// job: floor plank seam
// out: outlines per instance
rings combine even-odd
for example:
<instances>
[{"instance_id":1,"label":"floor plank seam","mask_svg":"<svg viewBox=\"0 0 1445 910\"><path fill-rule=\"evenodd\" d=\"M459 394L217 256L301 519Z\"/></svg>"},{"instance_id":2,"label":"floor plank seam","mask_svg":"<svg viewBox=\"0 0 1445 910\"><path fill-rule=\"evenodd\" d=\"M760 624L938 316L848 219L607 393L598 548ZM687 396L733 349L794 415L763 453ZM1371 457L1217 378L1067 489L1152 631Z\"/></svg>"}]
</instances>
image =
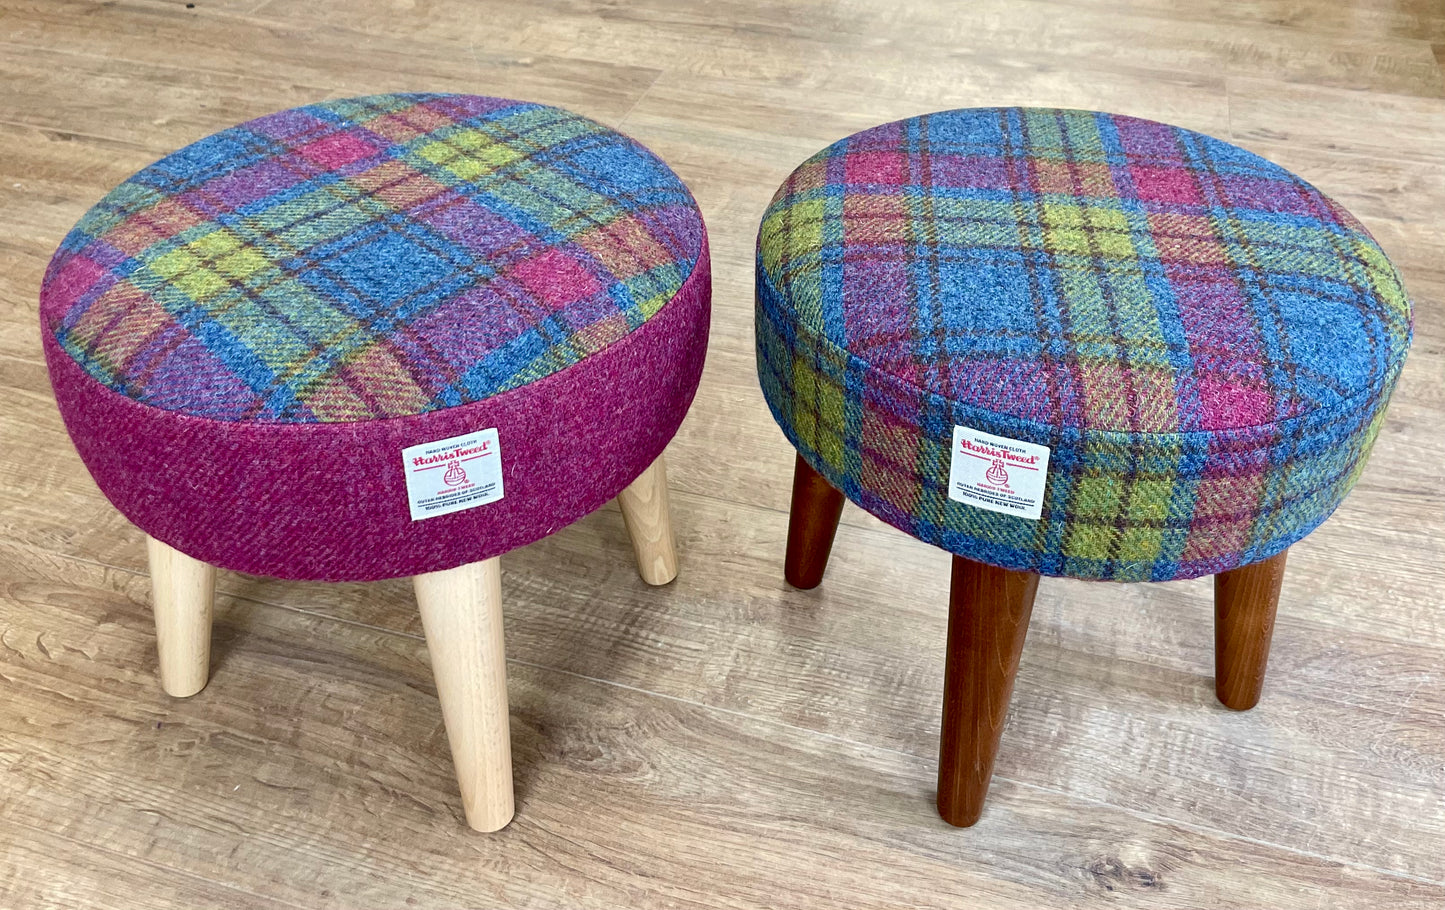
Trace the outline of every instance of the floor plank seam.
<instances>
[{"instance_id":1,"label":"floor plank seam","mask_svg":"<svg viewBox=\"0 0 1445 910\"><path fill-rule=\"evenodd\" d=\"M658 70L655 78L647 85L628 109L618 121L617 128L619 132L625 132L624 128L628 120L652 91L665 74L666 70Z\"/></svg>"},{"instance_id":2,"label":"floor plank seam","mask_svg":"<svg viewBox=\"0 0 1445 910\"><path fill-rule=\"evenodd\" d=\"M1438 880L1402 870L1395 870L1323 854L1297 847L1280 844L1183 820L1172 819L1081 795L1063 794L1072 799L1123 812L1141 820L1161 825L1181 828L1197 833L1284 852L1336 866L1370 872L1399 880L1445 889L1445 880ZM1006 780L1022 788L1049 794L1060 792L1037 784L1005 777L995 774L994 781Z\"/></svg>"},{"instance_id":3,"label":"floor plank seam","mask_svg":"<svg viewBox=\"0 0 1445 910\"><path fill-rule=\"evenodd\" d=\"M68 138L88 139L100 142L123 145L148 154L154 154L155 150L134 140L104 136L104 135L71 130L60 127L5 118L0 118L0 125L9 126L49 133ZM77 203L77 214L82 214L85 209L85 203ZM0 48L7 44L0 41Z\"/></svg>"},{"instance_id":4,"label":"floor plank seam","mask_svg":"<svg viewBox=\"0 0 1445 910\"><path fill-rule=\"evenodd\" d=\"M94 53L84 51L61 49L54 46L34 45L18 42L0 40L0 49L9 48L26 51L83 59L104 61L110 63L120 62L139 67L185 73L195 73L219 77L230 80L242 78L251 83L282 85L294 89L310 90L320 93L329 92L328 88L303 82L259 76L248 73L243 76L233 71L218 70L196 65L164 63L148 60L142 61L112 54ZM109 141L125 141L114 137L96 136Z\"/></svg>"},{"instance_id":5,"label":"floor plank seam","mask_svg":"<svg viewBox=\"0 0 1445 910\"><path fill-rule=\"evenodd\" d=\"M68 834L44 829L27 822L8 818L6 824L26 829L41 835L55 838L85 849L97 851L124 863L137 863L149 868L163 870L190 880L225 889L247 898L265 901L277 906L294 908L294 910L315 910L310 907L275 897L271 897L212 878L206 878L179 867L169 865L152 860L115 851L99 843L79 840Z\"/></svg>"}]
</instances>

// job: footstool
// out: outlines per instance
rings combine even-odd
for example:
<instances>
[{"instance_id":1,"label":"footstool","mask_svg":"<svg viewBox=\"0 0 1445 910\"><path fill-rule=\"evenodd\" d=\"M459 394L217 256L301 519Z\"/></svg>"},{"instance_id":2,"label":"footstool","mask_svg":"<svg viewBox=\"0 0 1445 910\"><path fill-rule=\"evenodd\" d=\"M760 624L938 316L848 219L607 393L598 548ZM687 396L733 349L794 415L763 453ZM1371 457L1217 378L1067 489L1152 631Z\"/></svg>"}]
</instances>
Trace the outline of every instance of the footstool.
<instances>
[{"instance_id":1,"label":"footstool","mask_svg":"<svg viewBox=\"0 0 1445 910\"><path fill-rule=\"evenodd\" d=\"M1004 108L949 111L891 123L843 139L799 165L776 194L760 226L756 274L757 363L762 389L776 419L797 451L785 576L800 589L820 584L845 497L889 524L954 554L938 794L940 815L955 825L973 825L982 810L1039 575L1131 582L1215 576L1217 695L1229 708L1250 709L1259 698L1287 549L1331 515L1361 473L1403 364L1411 333L1411 310L1397 274L1368 232L1340 206L1288 171L1228 143L1157 122L1084 111Z\"/></svg>"},{"instance_id":2,"label":"footstool","mask_svg":"<svg viewBox=\"0 0 1445 910\"><path fill-rule=\"evenodd\" d=\"M202 139L130 177L87 213L59 247L41 287L42 335L55 394L70 435L100 489L149 539L162 685L172 696L191 696L206 684L215 567L287 579L356 581L412 576L468 821L478 831L502 828L514 814L498 562L500 554L537 540L618 498L644 581L663 585L677 574L662 453L692 401L703 363L709 325L710 275L705 227L691 194L665 164L634 141L593 121L553 107L463 94L394 94L332 101L272 114Z\"/></svg>"}]
</instances>

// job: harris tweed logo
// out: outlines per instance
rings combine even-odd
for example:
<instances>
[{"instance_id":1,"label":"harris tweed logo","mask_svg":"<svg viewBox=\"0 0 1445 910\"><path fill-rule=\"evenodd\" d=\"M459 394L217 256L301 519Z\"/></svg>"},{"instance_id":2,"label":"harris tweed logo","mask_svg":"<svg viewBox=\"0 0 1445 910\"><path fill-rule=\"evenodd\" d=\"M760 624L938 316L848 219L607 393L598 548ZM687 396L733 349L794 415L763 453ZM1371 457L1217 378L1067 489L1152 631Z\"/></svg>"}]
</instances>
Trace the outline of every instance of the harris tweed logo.
<instances>
[{"instance_id":1,"label":"harris tweed logo","mask_svg":"<svg viewBox=\"0 0 1445 910\"><path fill-rule=\"evenodd\" d=\"M456 486L466 482L468 479L466 474L459 461L451 461L443 477L444 482L449 486Z\"/></svg>"},{"instance_id":2,"label":"harris tweed logo","mask_svg":"<svg viewBox=\"0 0 1445 910\"><path fill-rule=\"evenodd\" d=\"M986 460L991 460L1002 466L1006 463L1029 466L1038 465L1040 458L1038 454L1023 451L1023 447L1044 450L1043 459L1047 461L1047 448L1004 438L992 436L963 428L966 432L962 439L955 439L955 445L959 452ZM969 435L1000 440L1001 444L993 445L981 443Z\"/></svg>"},{"instance_id":3,"label":"harris tweed logo","mask_svg":"<svg viewBox=\"0 0 1445 910\"><path fill-rule=\"evenodd\" d=\"M994 435L962 426L955 426L948 492L949 499L975 507L1034 520L1041 518L1050 451L1048 447Z\"/></svg>"},{"instance_id":4,"label":"harris tweed logo","mask_svg":"<svg viewBox=\"0 0 1445 910\"><path fill-rule=\"evenodd\" d=\"M1009 478L1002 459L995 459L985 475L990 482L999 485L1006 485Z\"/></svg>"},{"instance_id":5,"label":"harris tweed logo","mask_svg":"<svg viewBox=\"0 0 1445 910\"><path fill-rule=\"evenodd\" d=\"M453 448L448 445L453 440L446 440L408 448L405 452L411 452L421 449L436 453L413 456L409 457L413 466L418 467L449 463L458 460L488 454L495 441L491 439L483 439L476 445L471 447ZM472 439L471 435L454 439Z\"/></svg>"},{"instance_id":6,"label":"harris tweed logo","mask_svg":"<svg viewBox=\"0 0 1445 910\"><path fill-rule=\"evenodd\" d=\"M410 514L413 521L449 514L487 504L503 498L501 459L497 429L491 428L462 436L406 447L402 454Z\"/></svg>"}]
</instances>

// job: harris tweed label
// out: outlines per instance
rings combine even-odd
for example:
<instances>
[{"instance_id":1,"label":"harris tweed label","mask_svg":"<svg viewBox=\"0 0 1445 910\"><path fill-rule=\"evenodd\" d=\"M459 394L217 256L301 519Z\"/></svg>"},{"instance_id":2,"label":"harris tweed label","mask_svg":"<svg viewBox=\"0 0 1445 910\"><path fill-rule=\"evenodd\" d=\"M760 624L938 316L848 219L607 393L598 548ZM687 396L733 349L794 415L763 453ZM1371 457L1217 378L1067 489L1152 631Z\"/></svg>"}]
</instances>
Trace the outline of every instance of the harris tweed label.
<instances>
[{"instance_id":1,"label":"harris tweed label","mask_svg":"<svg viewBox=\"0 0 1445 910\"><path fill-rule=\"evenodd\" d=\"M997 436L956 424L954 431L948 498L987 510L1038 520L1041 516L1050 451L1049 447Z\"/></svg>"},{"instance_id":2,"label":"harris tweed label","mask_svg":"<svg viewBox=\"0 0 1445 910\"><path fill-rule=\"evenodd\" d=\"M413 521L449 514L487 504L504 498L498 430L491 428L473 433L405 448L402 454L411 517Z\"/></svg>"}]
</instances>

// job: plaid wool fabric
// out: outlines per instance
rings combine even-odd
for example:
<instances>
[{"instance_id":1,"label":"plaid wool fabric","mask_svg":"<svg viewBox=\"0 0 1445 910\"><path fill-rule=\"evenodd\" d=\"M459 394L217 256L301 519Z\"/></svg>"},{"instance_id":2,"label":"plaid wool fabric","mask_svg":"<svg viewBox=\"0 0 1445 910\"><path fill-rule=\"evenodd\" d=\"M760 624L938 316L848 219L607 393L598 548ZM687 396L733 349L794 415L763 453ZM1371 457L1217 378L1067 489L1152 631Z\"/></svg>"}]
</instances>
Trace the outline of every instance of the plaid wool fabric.
<instances>
[{"instance_id":1,"label":"plaid wool fabric","mask_svg":"<svg viewBox=\"0 0 1445 910\"><path fill-rule=\"evenodd\" d=\"M406 93L332 101L269 115L203 139L136 174L97 204L65 239L47 273L41 300L46 327L92 378L127 397L155 407L224 421L330 423L414 415L485 399L558 372L635 331L671 300L691 273L703 243L703 224L688 190L660 160L632 140L585 118L548 106L473 96Z\"/></svg>"},{"instance_id":2,"label":"plaid wool fabric","mask_svg":"<svg viewBox=\"0 0 1445 910\"><path fill-rule=\"evenodd\" d=\"M757 262L757 354L764 395L788 438L825 478L863 508L913 535L964 557L1018 570L1096 579L1157 580L1207 575L1272 556L1305 535L1334 511L1362 469L1410 344L1411 312L1399 276L1356 219L1300 178L1242 149L1191 131L1128 117L1071 110L977 109L937 113L880 126L835 143L799 166L777 192L760 225ZM1041 519L992 512L948 498L954 425L1051 448Z\"/></svg>"}]
</instances>

